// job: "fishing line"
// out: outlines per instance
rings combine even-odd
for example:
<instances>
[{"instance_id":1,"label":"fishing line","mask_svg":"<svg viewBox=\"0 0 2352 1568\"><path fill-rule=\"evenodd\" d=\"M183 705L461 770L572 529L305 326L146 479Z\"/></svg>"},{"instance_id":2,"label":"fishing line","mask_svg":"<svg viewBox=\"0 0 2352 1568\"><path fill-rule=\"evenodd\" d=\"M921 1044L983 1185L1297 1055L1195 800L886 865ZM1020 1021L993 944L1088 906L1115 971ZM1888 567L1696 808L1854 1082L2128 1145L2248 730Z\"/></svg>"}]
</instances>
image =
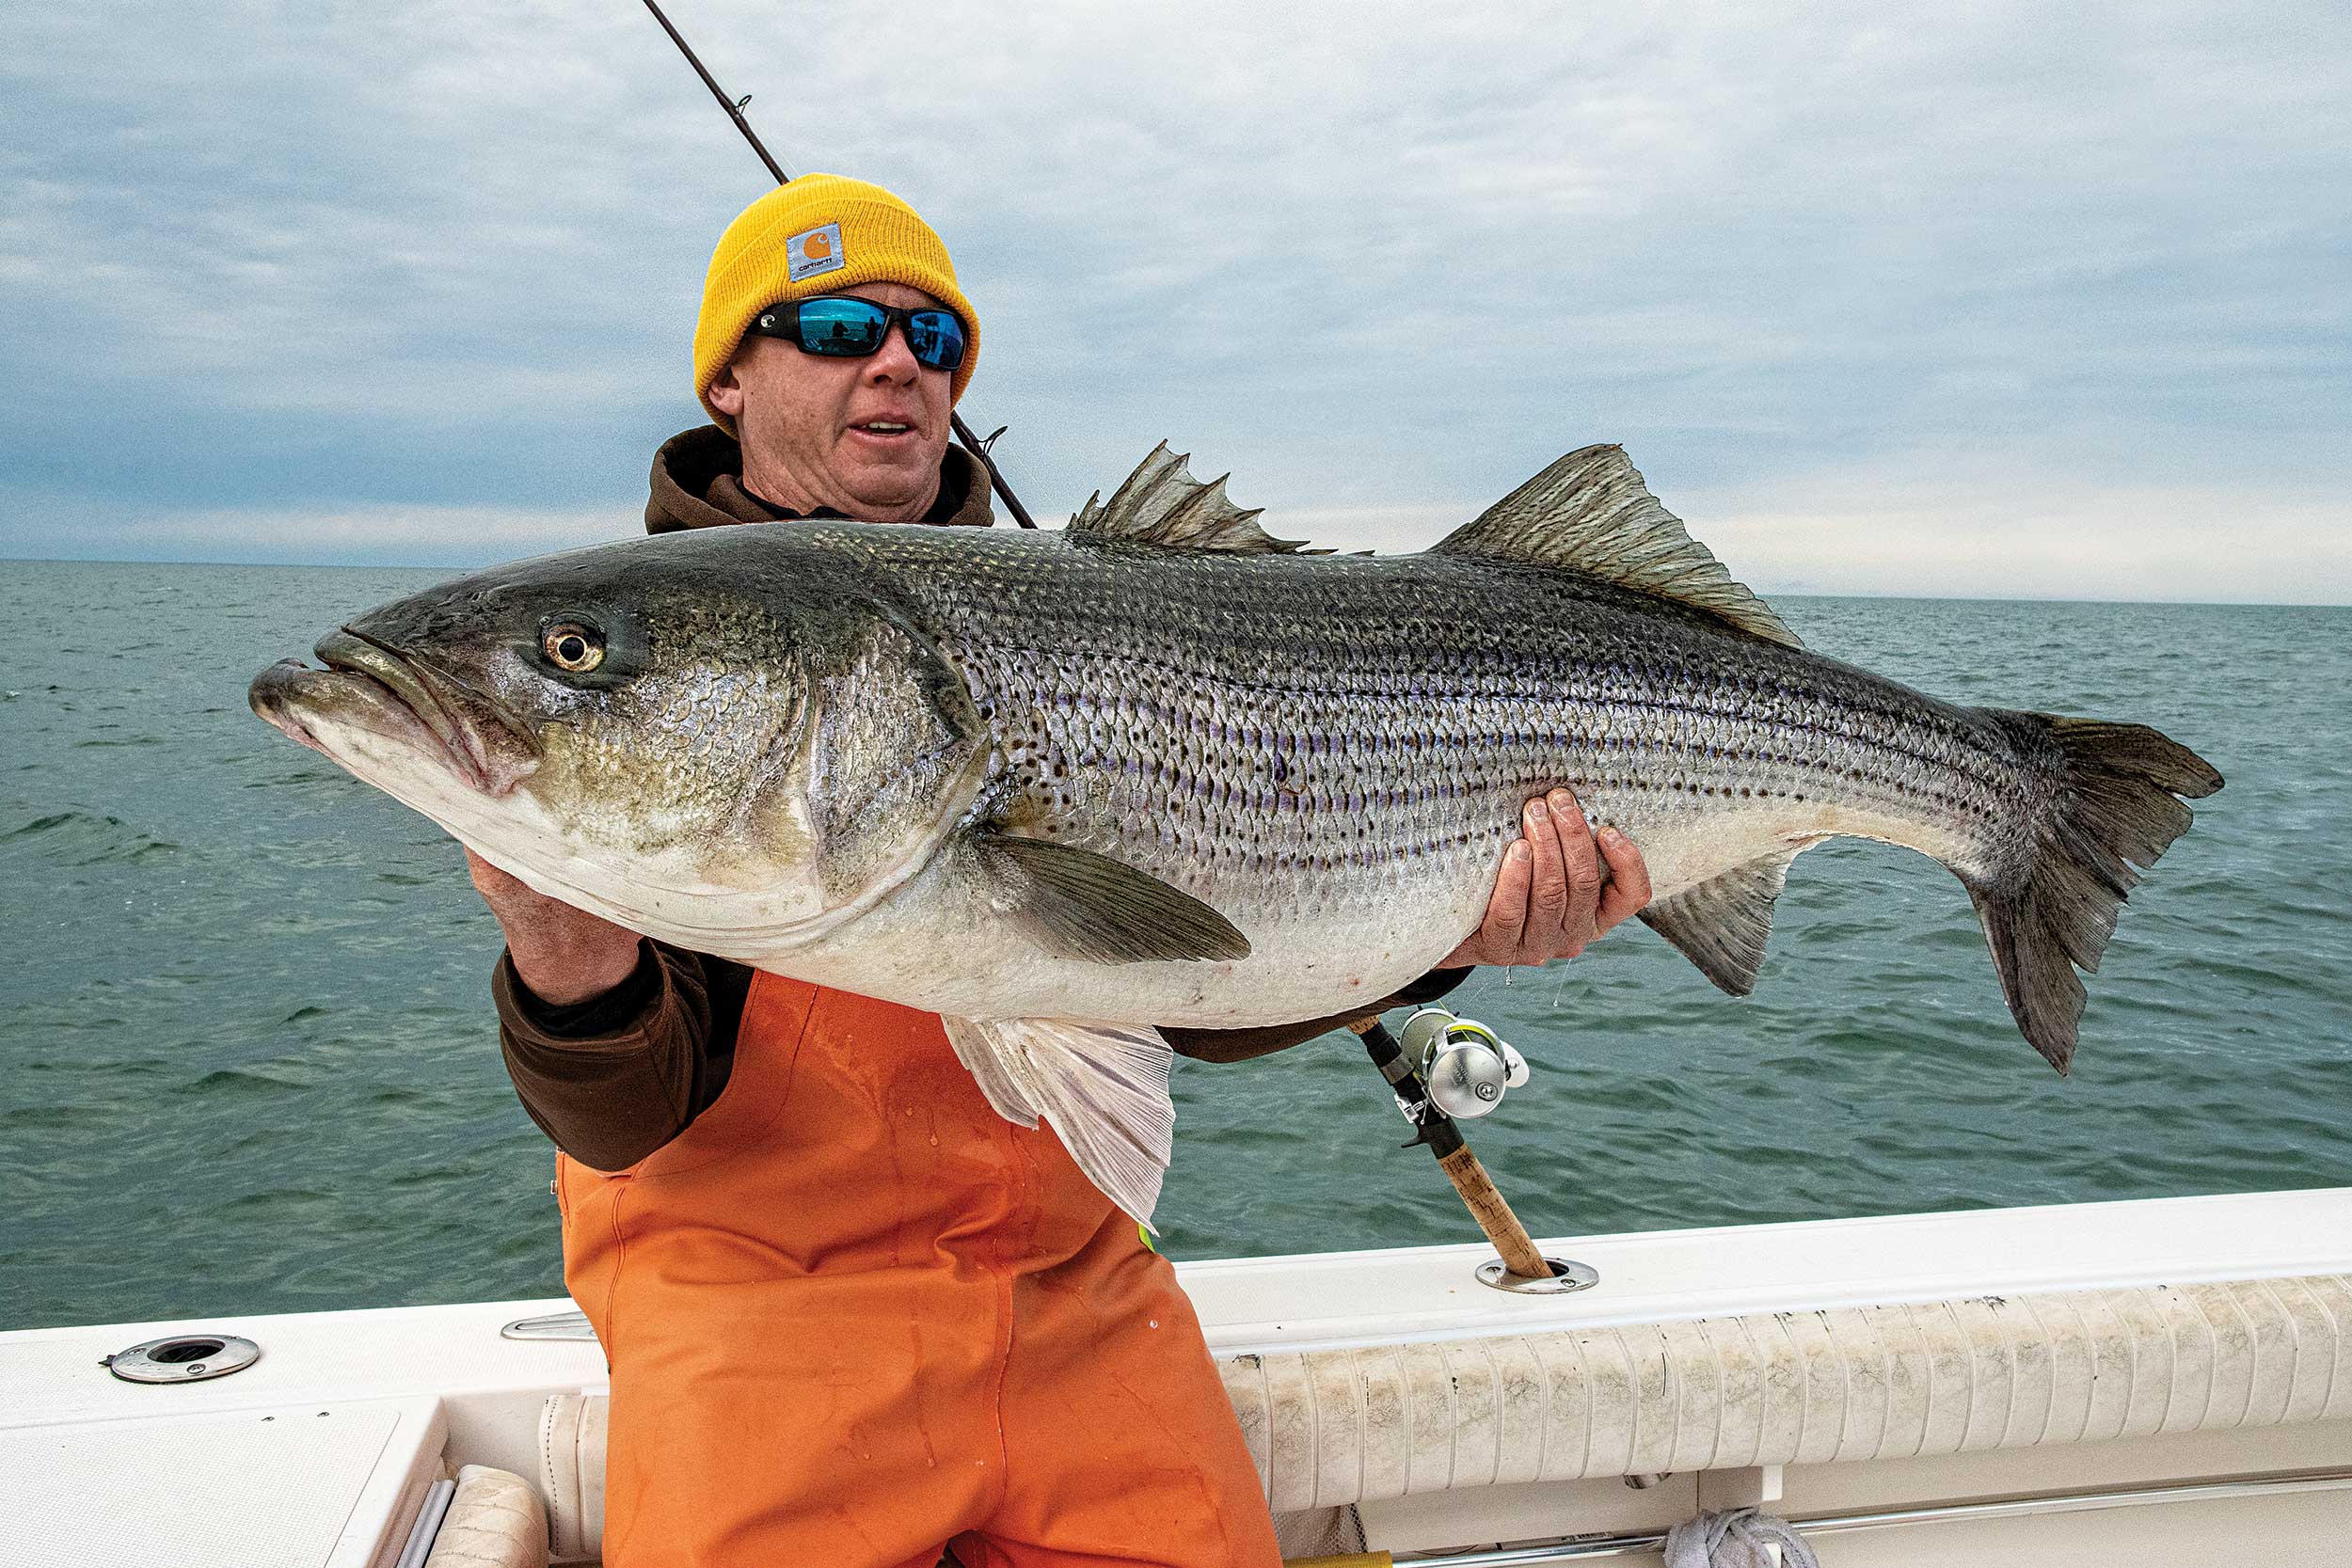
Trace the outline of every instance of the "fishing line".
<instances>
[{"instance_id":1,"label":"fishing line","mask_svg":"<svg viewBox=\"0 0 2352 1568\"><path fill-rule=\"evenodd\" d=\"M753 95L731 99L654 0L644 0L644 4L684 56L779 185L788 184L792 178L766 148L742 111ZM960 414L950 411L950 427L955 437L967 450L988 476L993 492L1004 502L1020 528L1033 530L1038 526L993 461L991 447L1004 433L1003 426L984 439L975 436Z\"/></svg>"}]
</instances>

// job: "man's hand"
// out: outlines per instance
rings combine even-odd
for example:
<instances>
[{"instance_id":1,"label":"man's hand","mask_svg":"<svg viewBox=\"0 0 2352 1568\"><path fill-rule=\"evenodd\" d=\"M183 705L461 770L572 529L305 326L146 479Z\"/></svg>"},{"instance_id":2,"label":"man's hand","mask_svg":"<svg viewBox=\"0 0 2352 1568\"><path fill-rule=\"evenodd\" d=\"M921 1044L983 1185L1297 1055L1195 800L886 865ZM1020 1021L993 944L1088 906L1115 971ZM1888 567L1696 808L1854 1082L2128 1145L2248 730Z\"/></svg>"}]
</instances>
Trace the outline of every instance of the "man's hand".
<instances>
[{"instance_id":1,"label":"man's hand","mask_svg":"<svg viewBox=\"0 0 2352 1568\"><path fill-rule=\"evenodd\" d=\"M1612 827L1603 829L1596 841L1572 793L1564 787L1526 803L1522 838L1511 844L1480 927L1438 965L1444 969L1471 965L1536 966L1555 958L1575 958L1592 941L1642 909L1651 898L1651 887L1642 857L1630 840ZM1604 859L1609 879L1601 880Z\"/></svg>"},{"instance_id":2,"label":"man's hand","mask_svg":"<svg viewBox=\"0 0 2352 1568\"><path fill-rule=\"evenodd\" d=\"M626 980L637 966L639 935L609 921L537 893L469 849L465 851L472 880L505 932L516 972L533 995L553 1006L570 1006L604 993Z\"/></svg>"}]
</instances>

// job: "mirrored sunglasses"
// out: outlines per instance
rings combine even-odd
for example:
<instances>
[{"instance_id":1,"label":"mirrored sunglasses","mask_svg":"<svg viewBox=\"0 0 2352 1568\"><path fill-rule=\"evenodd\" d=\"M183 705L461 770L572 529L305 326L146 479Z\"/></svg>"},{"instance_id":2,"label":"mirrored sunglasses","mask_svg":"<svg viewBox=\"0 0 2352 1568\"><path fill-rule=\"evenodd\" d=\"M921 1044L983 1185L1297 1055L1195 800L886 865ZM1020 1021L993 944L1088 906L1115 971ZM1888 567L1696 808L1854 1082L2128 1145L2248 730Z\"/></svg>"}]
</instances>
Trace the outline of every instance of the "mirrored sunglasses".
<instances>
[{"instance_id":1,"label":"mirrored sunglasses","mask_svg":"<svg viewBox=\"0 0 2352 1568\"><path fill-rule=\"evenodd\" d=\"M855 357L869 356L881 350L894 324L902 325L910 351L921 366L949 372L959 368L967 347L963 323L951 311L941 308L900 309L852 296L819 296L772 306L756 315L746 330L750 334L772 337L793 342L803 352L826 356Z\"/></svg>"}]
</instances>

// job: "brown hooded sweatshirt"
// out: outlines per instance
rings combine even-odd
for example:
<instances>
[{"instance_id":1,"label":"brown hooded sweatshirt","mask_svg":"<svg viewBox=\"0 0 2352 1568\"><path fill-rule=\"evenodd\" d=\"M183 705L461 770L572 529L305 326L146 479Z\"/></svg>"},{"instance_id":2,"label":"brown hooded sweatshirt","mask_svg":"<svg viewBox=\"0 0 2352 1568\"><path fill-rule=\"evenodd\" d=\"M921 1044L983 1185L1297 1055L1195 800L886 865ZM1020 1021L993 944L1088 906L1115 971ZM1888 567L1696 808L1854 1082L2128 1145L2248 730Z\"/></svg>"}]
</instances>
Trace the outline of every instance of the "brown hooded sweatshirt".
<instances>
[{"instance_id":1,"label":"brown hooded sweatshirt","mask_svg":"<svg viewBox=\"0 0 2352 1568\"><path fill-rule=\"evenodd\" d=\"M672 1140L716 1101L727 1084L752 971L745 965L644 939L634 973L614 990L574 1006L551 1006L530 992L503 953L492 977L504 1060L525 1111L567 1156L596 1169L612 1171L633 1165ZM740 451L734 437L716 426L702 426L671 438L655 455L645 521L650 533L793 517L745 490L740 480ZM1237 1061L1286 1048L1339 1028L1366 1010L1290 1024L1231 1031L1166 1027L1161 1032L1179 1053L1210 1061ZM968 451L951 445L943 456L940 496L923 522L952 526L989 526L993 520L987 479ZM1469 969L1437 970L1376 1005L1380 1010L1435 1000L1467 978Z\"/></svg>"}]
</instances>

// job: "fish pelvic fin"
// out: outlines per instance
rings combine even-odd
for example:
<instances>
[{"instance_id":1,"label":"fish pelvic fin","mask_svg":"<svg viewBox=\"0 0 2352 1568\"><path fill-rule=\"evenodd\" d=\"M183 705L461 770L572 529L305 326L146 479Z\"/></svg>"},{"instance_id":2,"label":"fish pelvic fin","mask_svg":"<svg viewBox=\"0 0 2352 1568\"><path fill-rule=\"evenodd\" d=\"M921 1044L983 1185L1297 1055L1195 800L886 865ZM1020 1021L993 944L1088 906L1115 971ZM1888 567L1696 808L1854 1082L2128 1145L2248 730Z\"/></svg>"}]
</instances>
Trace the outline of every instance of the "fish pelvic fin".
<instances>
[{"instance_id":1,"label":"fish pelvic fin","mask_svg":"<svg viewBox=\"0 0 2352 1568\"><path fill-rule=\"evenodd\" d=\"M1732 996L1745 996L1752 990L1763 958L1776 900L1785 886L1787 869L1796 855L1820 840L1809 839L1793 847L1760 858L1647 906L1638 916L1684 955L1718 988Z\"/></svg>"},{"instance_id":2,"label":"fish pelvic fin","mask_svg":"<svg viewBox=\"0 0 2352 1568\"><path fill-rule=\"evenodd\" d=\"M1239 509L1224 493L1227 475L1203 484L1187 470L1189 454L1172 454L1163 440L1104 504L1097 492L1070 522L1073 539L1141 544L1222 553L1329 553L1269 535L1256 521L1263 509Z\"/></svg>"},{"instance_id":3,"label":"fish pelvic fin","mask_svg":"<svg viewBox=\"0 0 2352 1568\"><path fill-rule=\"evenodd\" d=\"M1085 1175L1125 1213L1149 1228L1172 1149L1175 1112L1168 1085L1173 1053L1154 1029L1144 1026L1057 1019L976 1020L944 1018L949 1041L998 1113L1019 1125L1034 1127L1041 1115Z\"/></svg>"},{"instance_id":4,"label":"fish pelvic fin","mask_svg":"<svg viewBox=\"0 0 2352 1568\"><path fill-rule=\"evenodd\" d=\"M2223 786L2222 776L2197 754L2147 726L2006 710L1983 710L2015 737L2029 768L2041 774L2045 796L2026 846L2005 876L1980 881L1964 877L2012 1015L2028 1042L2063 1075L2068 1071L2088 994L2075 972L2095 973L2131 888L2194 820L2183 800L2209 796Z\"/></svg>"},{"instance_id":5,"label":"fish pelvic fin","mask_svg":"<svg viewBox=\"0 0 2352 1568\"><path fill-rule=\"evenodd\" d=\"M1046 840L983 832L975 840L989 878L991 896L1042 946L1059 956L1109 964L1161 960L1240 959L1252 950L1247 938L1214 908L1179 888L1104 855Z\"/></svg>"},{"instance_id":6,"label":"fish pelvic fin","mask_svg":"<svg viewBox=\"0 0 2352 1568\"><path fill-rule=\"evenodd\" d=\"M1697 610L1727 626L1783 646L1801 648L1803 643L1765 601L1741 583L1658 501L1618 445L1594 445L1564 456L1433 547L1433 553L1466 555L1568 570Z\"/></svg>"}]
</instances>

